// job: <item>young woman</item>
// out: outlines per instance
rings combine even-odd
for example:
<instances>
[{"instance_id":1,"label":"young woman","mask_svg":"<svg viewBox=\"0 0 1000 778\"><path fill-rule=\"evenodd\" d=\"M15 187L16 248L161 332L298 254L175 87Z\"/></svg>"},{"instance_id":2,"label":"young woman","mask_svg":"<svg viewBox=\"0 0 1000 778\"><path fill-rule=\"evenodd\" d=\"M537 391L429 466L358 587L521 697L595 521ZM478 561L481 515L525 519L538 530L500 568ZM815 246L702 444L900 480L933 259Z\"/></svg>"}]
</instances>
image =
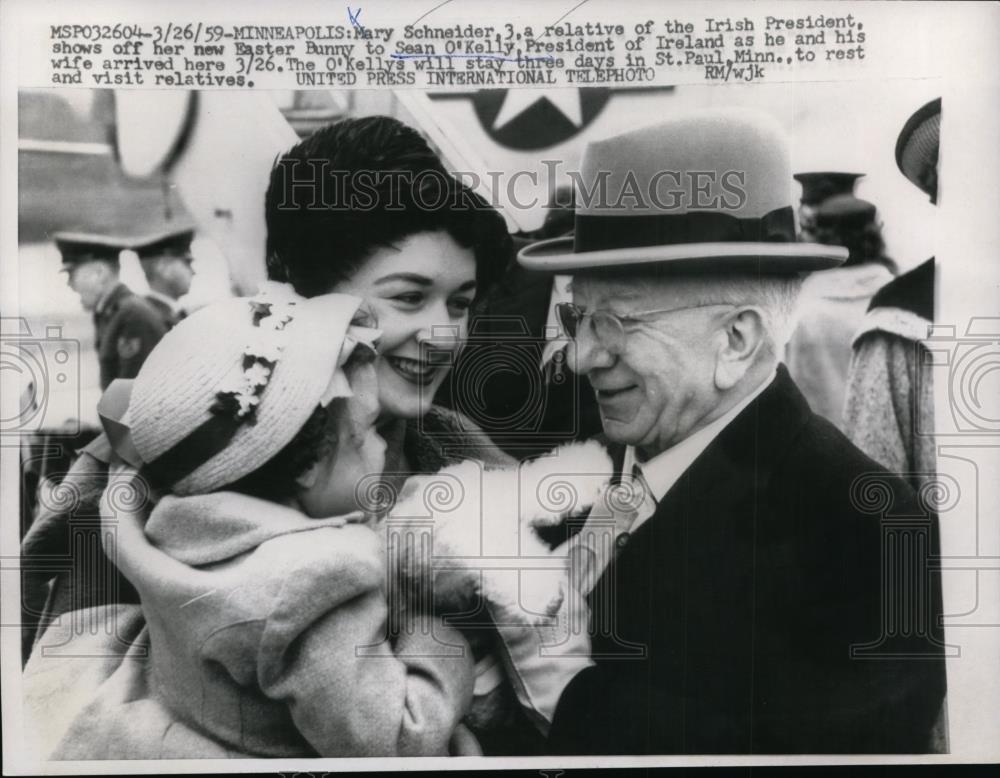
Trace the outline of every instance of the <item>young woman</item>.
<instances>
[{"instance_id":1,"label":"young woman","mask_svg":"<svg viewBox=\"0 0 1000 778\"><path fill-rule=\"evenodd\" d=\"M420 133L393 118L380 116L342 121L321 129L289 150L274 165L266 198L268 277L290 283L305 297L332 291L364 297L373 310L383 333L377 367L381 411L379 430L388 443L386 473L432 472L462 459L475 458L489 465L510 464L511 460L490 442L485 434L460 414L434 406L433 400L468 337L469 312L512 260L513 245L502 217L472 190L450 175ZM452 387L454 397L476 387Z\"/></svg>"}]
</instances>

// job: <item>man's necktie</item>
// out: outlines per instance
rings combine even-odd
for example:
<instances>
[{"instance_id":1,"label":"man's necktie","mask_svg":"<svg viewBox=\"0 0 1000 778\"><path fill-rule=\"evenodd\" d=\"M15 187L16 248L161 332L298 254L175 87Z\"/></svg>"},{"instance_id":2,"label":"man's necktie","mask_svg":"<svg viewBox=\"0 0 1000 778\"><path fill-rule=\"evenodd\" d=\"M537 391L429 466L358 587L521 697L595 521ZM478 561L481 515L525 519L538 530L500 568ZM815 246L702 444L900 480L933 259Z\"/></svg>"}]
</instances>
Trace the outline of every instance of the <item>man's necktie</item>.
<instances>
[{"instance_id":1,"label":"man's necktie","mask_svg":"<svg viewBox=\"0 0 1000 778\"><path fill-rule=\"evenodd\" d=\"M632 486L634 497L638 506L635 522L640 523L648 519L655 513L657 506L657 500L644 476L640 465L636 462L632 468Z\"/></svg>"},{"instance_id":2,"label":"man's necktie","mask_svg":"<svg viewBox=\"0 0 1000 778\"><path fill-rule=\"evenodd\" d=\"M585 595L591 591L617 552L628 542L630 529L639 517L652 515L656 505L637 464L628 477L623 478L620 483L611 485L602 503L595 506L580 532L573 536L568 546L570 583Z\"/></svg>"}]
</instances>

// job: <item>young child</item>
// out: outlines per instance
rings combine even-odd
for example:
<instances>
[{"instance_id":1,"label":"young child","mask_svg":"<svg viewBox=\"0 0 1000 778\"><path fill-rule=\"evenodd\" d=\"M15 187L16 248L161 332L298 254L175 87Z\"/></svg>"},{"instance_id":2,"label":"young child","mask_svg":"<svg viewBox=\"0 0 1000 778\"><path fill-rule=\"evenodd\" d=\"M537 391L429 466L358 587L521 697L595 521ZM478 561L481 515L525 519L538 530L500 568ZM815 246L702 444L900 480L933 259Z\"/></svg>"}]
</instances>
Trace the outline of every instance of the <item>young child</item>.
<instances>
[{"instance_id":1,"label":"young child","mask_svg":"<svg viewBox=\"0 0 1000 778\"><path fill-rule=\"evenodd\" d=\"M43 636L25 670L26 712L36 721L39 751L49 759L140 759L220 757L405 756L447 754L449 741L472 696L472 655L460 633L439 623L387 633L384 546L356 506L355 487L366 475L382 472L385 446L373 427L378 411L373 359L376 330L361 325L359 298L333 294L306 299L272 288L271 293L210 305L179 323L157 346L130 387L117 381L102 400L102 414L116 453L139 472L127 469L111 479L102 504L106 552L141 595L141 615L120 604L61 620ZM159 499L145 521L142 504L123 505L123 489L134 497L148 487ZM106 629L74 631L71 625L83 621ZM116 413L128 394L127 412Z\"/></svg>"}]
</instances>

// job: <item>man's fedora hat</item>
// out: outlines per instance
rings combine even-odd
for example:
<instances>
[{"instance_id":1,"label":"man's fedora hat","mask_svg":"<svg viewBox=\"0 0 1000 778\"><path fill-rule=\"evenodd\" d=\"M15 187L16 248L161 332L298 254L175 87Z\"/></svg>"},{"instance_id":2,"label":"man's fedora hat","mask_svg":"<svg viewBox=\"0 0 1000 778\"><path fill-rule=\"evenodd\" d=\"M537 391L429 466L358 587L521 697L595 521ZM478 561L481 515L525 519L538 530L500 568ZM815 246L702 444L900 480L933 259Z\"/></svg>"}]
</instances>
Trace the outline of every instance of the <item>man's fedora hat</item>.
<instances>
[{"instance_id":1,"label":"man's fedora hat","mask_svg":"<svg viewBox=\"0 0 1000 778\"><path fill-rule=\"evenodd\" d=\"M680 270L727 270L761 272L806 272L834 267L844 262L849 252L841 247L797 242L791 195L792 180L788 147L783 132L774 120L757 112L728 110L699 112L593 143L584 152L576 195L574 235L531 244L519 253L519 262L529 269L562 272L577 270L613 270L624 265L655 264Z\"/></svg>"}]
</instances>

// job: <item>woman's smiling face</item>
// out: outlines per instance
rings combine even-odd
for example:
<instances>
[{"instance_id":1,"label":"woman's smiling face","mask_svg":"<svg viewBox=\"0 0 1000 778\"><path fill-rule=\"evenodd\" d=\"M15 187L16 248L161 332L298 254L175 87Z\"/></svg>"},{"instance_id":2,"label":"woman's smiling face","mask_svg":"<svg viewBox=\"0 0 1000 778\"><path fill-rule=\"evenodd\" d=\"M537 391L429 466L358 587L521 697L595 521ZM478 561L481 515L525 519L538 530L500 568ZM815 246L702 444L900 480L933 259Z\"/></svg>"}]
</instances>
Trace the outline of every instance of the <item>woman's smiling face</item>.
<instances>
[{"instance_id":1,"label":"woman's smiling face","mask_svg":"<svg viewBox=\"0 0 1000 778\"><path fill-rule=\"evenodd\" d=\"M418 418L427 412L437 391L467 339L469 311L476 291L476 261L472 250L463 248L444 231L412 234L392 247L379 248L370 255L353 277L337 285L332 291L364 297L378 317L377 327L382 331L377 362L378 390L382 420L393 418Z\"/></svg>"}]
</instances>

